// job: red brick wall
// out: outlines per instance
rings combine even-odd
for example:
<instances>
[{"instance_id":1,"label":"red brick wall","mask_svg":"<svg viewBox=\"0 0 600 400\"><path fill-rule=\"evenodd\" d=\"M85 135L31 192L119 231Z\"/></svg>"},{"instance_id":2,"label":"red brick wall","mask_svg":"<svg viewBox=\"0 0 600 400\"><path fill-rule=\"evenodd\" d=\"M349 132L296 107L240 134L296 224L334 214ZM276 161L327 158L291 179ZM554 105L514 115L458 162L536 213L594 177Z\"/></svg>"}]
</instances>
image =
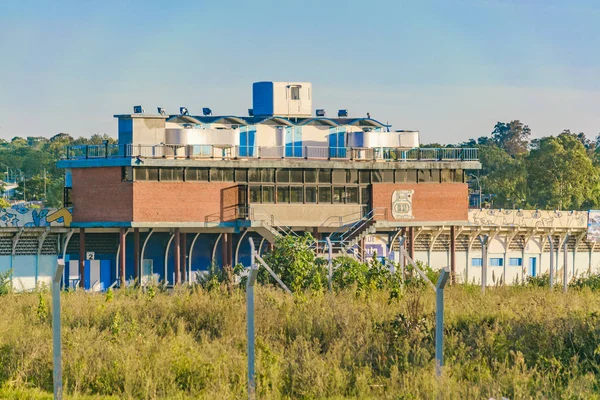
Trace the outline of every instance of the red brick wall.
<instances>
[{"instance_id":1,"label":"red brick wall","mask_svg":"<svg viewBox=\"0 0 600 400\"><path fill-rule=\"evenodd\" d=\"M121 167L105 167L101 168L72 168L72 180L73 222L94 222L98 221L111 222L131 221L133 216L133 183L122 182Z\"/></svg>"},{"instance_id":2,"label":"red brick wall","mask_svg":"<svg viewBox=\"0 0 600 400\"><path fill-rule=\"evenodd\" d=\"M395 190L414 190L412 205L412 214L414 218L410 221L468 221L468 184L462 183L431 183L409 184L392 184L382 183L372 185L373 208L386 208L387 210L387 220L395 220L392 216L391 209L392 195ZM378 219L386 219L383 215L375 217Z\"/></svg>"},{"instance_id":3,"label":"red brick wall","mask_svg":"<svg viewBox=\"0 0 600 400\"><path fill-rule=\"evenodd\" d=\"M135 201L133 213L135 222L207 222L230 221L236 218L236 206L238 202L238 188L236 184L229 182L167 182L135 181L133 185L133 194Z\"/></svg>"}]
</instances>

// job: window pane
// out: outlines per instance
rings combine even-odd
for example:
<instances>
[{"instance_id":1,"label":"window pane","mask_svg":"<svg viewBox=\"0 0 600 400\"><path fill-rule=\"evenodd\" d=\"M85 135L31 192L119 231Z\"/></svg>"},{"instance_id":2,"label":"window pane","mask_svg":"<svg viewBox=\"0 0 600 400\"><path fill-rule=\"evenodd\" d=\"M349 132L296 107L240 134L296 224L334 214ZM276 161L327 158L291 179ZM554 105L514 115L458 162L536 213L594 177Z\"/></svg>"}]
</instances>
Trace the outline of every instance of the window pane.
<instances>
[{"instance_id":1,"label":"window pane","mask_svg":"<svg viewBox=\"0 0 600 400\"><path fill-rule=\"evenodd\" d=\"M210 171L210 180L213 181L222 181L222 170L214 168L211 168Z\"/></svg>"},{"instance_id":2,"label":"window pane","mask_svg":"<svg viewBox=\"0 0 600 400\"><path fill-rule=\"evenodd\" d=\"M290 177L289 179L290 173L291 172L287 169L278 169L277 172L277 182L280 183L286 183L290 182Z\"/></svg>"},{"instance_id":3,"label":"window pane","mask_svg":"<svg viewBox=\"0 0 600 400\"><path fill-rule=\"evenodd\" d=\"M318 188L319 194L319 203L331 203L331 187L320 187Z\"/></svg>"},{"instance_id":4,"label":"window pane","mask_svg":"<svg viewBox=\"0 0 600 400\"><path fill-rule=\"evenodd\" d=\"M173 178L171 178L175 181L183 181L183 168L176 168L174 169L173 170Z\"/></svg>"},{"instance_id":5,"label":"window pane","mask_svg":"<svg viewBox=\"0 0 600 400\"><path fill-rule=\"evenodd\" d=\"M341 184L345 184L346 182L346 171L344 170L334 170L333 169L332 174L333 183Z\"/></svg>"},{"instance_id":6,"label":"window pane","mask_svg":"<svg viewBox=\"0 0 600 400\"><path fill-rule=\"evenodd\" d=\"M231 169L223 169L222 172L223 181L229 182L233 182L234 180L234 170L230 168Z\"/></svg>"},{"instance_id":7,"label":"window pane","mask_svg":"<svg viewBox=\"0 0 600 400\"><path fill-rule=\"evenodd\" d=\"M318 179L319 183L323 183L328 184L326 183L331 183L331 170L319 170Z\"/></svg>"},{"instance_id":8,"label":"window pane","mask_svg":"<svg viewBox=\"0 0 600 400\"><path fill-rule=\"evenodd\" d=\"M317 199L317 188L313 186L310 186L305 188L305 199L306 203L316 203Z\"/></svg>"},{"instance_id":9,"label":"window pane","mask_svg":"<svg viewBox=\"0 0 600 400\"><path fill-rule=\"evenodd\" d=\"M361 193L361 204L365 204L366 205L370 204L370 188L366 187L362 187L360 191Z\"/></svg>"},{"instance_id":10,"label":"window pane","mask_svg":"<svg viewBox=\"0 0 600 400\"><path fill-rule=\"evenodd\" d=\"M333 203L343 203L344 201L345 192L344 187L334 187L333 190L333 194L332 199Z\"/></svg>"},{"instance_id":11,"label":"window pane","mask_svg":"<svg viewBox=\"0 0 600 400\"><path fill-rule=\"evenodd\" d=\"M197 170L197 176L198 181L208 181L209 179L209 169L207 168L201 168Z\"/></svg>"},{"instance_id":12,"label":"window pane","mask_svg":"<svg viewBox=\"0 0 600 400\"><path fill-rule=\"evenodd\" d=\"M482 267L482 258L472 258L472 266Z\"/></svg>"},{"instance_id":13,"label":"window pane","mask_svg":"<svg viewBox=\"0 0 600 400\"><path fill-rule=\"evenodd\" d=\"M133 179L133 167L129 166L130 167L123 167L122 170L122 180L127 181L132 181Z\"/></svg>"},{"instance_id":14,"label":"window pane","mask_svg":"<svg viewBox=\"0 0 600 400\"><path fill-rule=\"evenodd\" d=\"M291 203L303 203L303 188L301 187L294 187L294 186L290 188L290 199Z\"/></svg>"},{"instance_id":15,"label":"window pane","mask_svg":"<svg viewBox=\"0 0 600 400\"><path fill-rule=\"evenodd\" d=\"M172 169L168 168L161 168L160 171L160 180L163 181L171 181L173 176Z\"/></svg>"},{"instance_id":16,"label":"window pane","mask_svg":"<svg viewBox=\"0 0 600 400\"><path fill-rule=\"evenodd\" d=\"M431 169L431 173L432 183L440 183L440 170L436 169L432 170Z\"/></svg>"},{"instance_id":17,"label":"window pane","mask_svg":"<svg viewBox=\"0 0 600 400\"><path fill-rule=\"evenodd\" d=\"M406 183L407 181L407 170L396 170L395 173L395 182L398 183Z\"/></svg>"},{"instance_id":18,"label":"window pane","mask_svg":"<svg viewBox=\"0 0 600 400\"><path fill-rule=\"evenodd\" d=\"M134 178L136 181L147 180L147 172L146 168L135 168L134 171Z\"/></svg>"},{"instance_id":19,"label":"window pane","mask_svg":"<svg viewBox=\"0 0 600 400\"><path fill-rule=\"evenodd\" d=\"M305 182L310 183L316 183L317 181L317 171L315 170L306 170L304 171L305 177Z\"/></svg>"},{"instance_id":20,"label":"window pane","mask_svg":"<svg viewBox=\"0 0 600 400\"><path fill-rule=\"evenodd\" d=\"M346 190L346 203L358 204L359 200L358 191L358 187L347 187Z\"/></svg>"},{"instance_id":21,"label":"window pane","mask_svg":"<svg viewBox=\"0 0 600 400\"><path fill-rule=\"evenodd\" d=\"M295 183L302 183L302 172L304 172L300 169L292 169L290 172L290 182Z\"/></svg>"},{"instance_id":22,"label":"window pane","mask_svg":"<svg viewBox=\"0 0 600 400\"><path fill-rule=\"evenodd\" d=\"M265 182L274 183L275 181L275 170L273 169L263 169L261 173L261 182Z\"/></svg>"},{"instance_id":23,"label":"window pane","mask_svg":"<svg viewBox=\"0 0 600 400\"><path fill-rule=\"evenodd\" d=\"M265 203L274 203L274 187L272 186L263 186L262 191L262 202Z\"/></svg>"},{"instance_id":24,"label":"window pane","mask_svg":"<svg viewBox=\"0 0 600 400\"><path fill-rule=\"evenodd\" d=\"M392 170L385 170L383 171L382 172L383 178L383 182L388 183L393 183L394 181L394 171Z\"/></svg>"},{"instance_id":25,"label":"window pane","mask_svg":"<svg viewBox=\"0 0 600 400\"><path fill-rule=\"evenodd\" d=\"M148 168L147 173L148 171L148 180L153 181L158 181L159 171L158 173L158 168Z\"/></svg>"},{"instance_id":26,"label":"window pane","mask_svg":"<svg viewBox=\"0 0 600 400\"><path fill-rule=\"evenodd\" d=\"M250 186L250 199L249 199L251 203L260 203L261 199L261 190L260 186Z\"/></svg>"},{"instance_id":27,"label":"window pane","mask_svg":"<svg viewBox=\"0 0 600 400\"><path fill-rule=\"evenodd\" d=\"M427 183L431 182L431 171L429 170L418 170L418 182L421 183Z\"/></svg>"},{"instance_id":28,"label":"window pane","mask_svg":"<svg viewBox=\"0 0 600 400\"><path fill-rule=\"evenodd\" d=\"M464 174L462 169L459 169L455 170L454 182L464 183Z\"/></svg>"},{"instance_id":29,"label":"window pane","mask_svg":"<svg viewBox=\"0 0 600 400\"><path fill-rule=\"evenodd\" d=\"M366 170L362 170L360 171L359 172L359 179L360 183L370 183L370 171Z\"/></svg>"},{"instance_id":30,"label":"window pane","mask_svg":"<svg viewBox=\"0 0 600 400\"><path fill-rule=\"evenodd\" d=\"M373 170L371 176L372 174L372 182L375 183L379 183L383 182L383 176L382 171L377 170Z\"/></svg>"},{"instance_id":31,"label":"window pane","mask_svg":"<svg viewBox=\"0 0 600 400\"><path fill-rule=\"evenodd\" d=\"M260 170L256 169L249 169L248 172L248 182L260 182Z\"/></svg>"},{"instance_id":32,"label":"window pane","mask_svg":"<svg viewBox=\"0 0 600 400\"><path fill-rule=\"evenodd\" d=\"M348 170L347 173L347 182L351 184L358 184L358 171L356 170Z\"/></svg>"},{"instance_id":33,"label":"window pane","mask_svg":"<svg viewBox=\"0 0 600 400\"><path fill-rule=\"evenodd\" d=\"M196 181L197 179L197 169L193 168L186 168L185 171L185 180L188 181Z\"/></svg>"},{"instance_id":34,"label":"window pane","mask_svg":"<svg viewBox=\"0 0 600 400\"><path fill-rule=\"evenodd\" d=\"M236 169L235 172L235 181L238 182L246 182L247 180L247 170L243 169Z\"/></svg>"},{"instance_id":35,"label":"window pane","mask_svg":"<svg viewBox=\"0 0 600 400\"><path fill-rule=\"evenodd\" d=\"M289 203L289 187L285 186L278 186L277 189L277 203Z\"/></svg>"}]
</instances>

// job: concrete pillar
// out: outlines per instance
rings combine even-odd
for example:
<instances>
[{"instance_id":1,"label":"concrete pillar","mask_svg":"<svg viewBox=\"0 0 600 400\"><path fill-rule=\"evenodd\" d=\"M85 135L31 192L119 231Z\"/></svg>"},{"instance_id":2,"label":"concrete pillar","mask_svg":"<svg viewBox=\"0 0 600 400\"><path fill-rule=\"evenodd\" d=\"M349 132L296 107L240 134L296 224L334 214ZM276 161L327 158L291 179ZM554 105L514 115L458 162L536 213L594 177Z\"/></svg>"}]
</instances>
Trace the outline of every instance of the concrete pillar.
<instances>
[{"instance_id":1,"label":"concrete pillar","mask_svg":"<svg viewBox=\"0 0 600 400\"><path fill-rule=\"evenodd\" d=\"M138 282L140 275L139 273L140 269L140 241L139 228L134 228L134 281L140 283Z\"/></svg>"},{"instance_id":2,"label":"concrete pillar","mask_svg":"<svg viewBox=\"0 0 600 400\"><path fill-rule=\"evenodd\" d=\"M233 233L228 233L228 238L227 245L228 243L227 249L228 257L228 265L232 266L231 267L235 266L233 264Z\"/></svg>"},{"instance_id":3,"label":"concrete pillar","mask_svg":"<svg viewBox=\"0 0 600 400\"><path fill-rule=\"evenodd\" d=\"M368 261L365 259L366 255L365 246L365 239L364 237L360 239L360 247L359 251L360 257L364 263Z\"/></svg>"},{"instance_id":4,"label":"concrete pillar","mask_svg":"<svg viewBox=\"0 0 600 400\"><path fill-rule=\"evenodd\" d=\"M80 238L79 261L79 275L80 279L79 286L84 289L85 269L86 250L85 241L85 229L81 227L80 232Z\"/></svg>"},{"instance_id":5,"label":"concrete pillar","mask_svg":"<svg viewBox=\"0 0 600 400\"><path fill-rule=\"evenodd\" d=\"M174 261L175 259L174 268L174 272L175 276L174 281L174 285L180 284L181 254L181 250L180 231L177 227L174 234L175 245L174 250Z\"/></svg>"},{"instance_id":6,"label":"concrete pillar","mask_svg":"<svg viewBox=\"0 0 600 400\"><path fill-rule=\"evenodd\" d=\"M228 258L228 249L229 245L228 242L229 238L229 234L225 233L222 234L221 243L221 253L222 257L221 258L222 260L221 267L225 267L225 266L229 265Z\"/></svg>"},{"instance_id":7,"label":"concrete pillar","mask_svg":"<svg viewBox=\"0 0 600 400\"><path fill-rule=\"evenodd\" d=\"M456 276L455 278L456 270L456 249L455 226L451 226L450 231L450 267L451 271L450 280L451 284L454 284L456 281Z\"/></svg>"},{"instance_id":8,"label":"concrete pillar","mask_svg":"<svg viewBox=\"0 0 600 400\"><path fill-rule=\"evenodd\" d=\"M125 236L126 230L122 227L119 232L120 251L119 255L120 261L119 260L120 266L120 287L125 289L126 285L126 243Z\"/></svg>"},{"instance_id":9,"label":"concrete pillar","mask_svg":"<svg viewBox=\"0 0 600 400\"><path fill-rule=\"evenodd\" d=\"M187 282L187 236L185 232L181 232L183 233L180 233L181 239L181 250L180 254L181 260L181 282Z\"/></svg>"}]
</instances>

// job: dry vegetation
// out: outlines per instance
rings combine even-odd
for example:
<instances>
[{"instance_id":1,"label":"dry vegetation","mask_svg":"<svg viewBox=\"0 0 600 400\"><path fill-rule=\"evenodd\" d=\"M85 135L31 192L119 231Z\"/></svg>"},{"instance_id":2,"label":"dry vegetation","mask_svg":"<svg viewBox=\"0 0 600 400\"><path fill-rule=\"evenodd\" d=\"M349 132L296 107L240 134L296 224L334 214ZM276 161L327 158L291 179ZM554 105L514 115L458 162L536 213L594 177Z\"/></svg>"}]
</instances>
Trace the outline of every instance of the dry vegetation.
<instances>
[{"instance_id":1,"label":"dry vegetation","mask_svg":"<svg viewBox=\"0 0 600 400\"><path fill-rule=\"evenodd\" d=\"M600 362L600 295L586 288L565 294L542 288L494 288L482 296L477 287L466 286L447 289L445 358L446 365L440 386L434 376L433 347L434 295L430 290L413 289L392 300L387 289L358 293L350 288L334 294L308 292L292 297L275 288L257 287L257 378L259 399L300 398L365 398L408 399L437 398L441 388L445 398L591 398L599 398L598 369ZM239 289L228 295L226 287L207 291L196 285L193 289L183 288L172 294L134 290L99 295L63 293L63 340L65 385L70 398L187 398L236 399L246 397L245 294ZM52 386L50 293L8 294L0 298L0 398L51 398Z\"/></svg>"}]
</instances>

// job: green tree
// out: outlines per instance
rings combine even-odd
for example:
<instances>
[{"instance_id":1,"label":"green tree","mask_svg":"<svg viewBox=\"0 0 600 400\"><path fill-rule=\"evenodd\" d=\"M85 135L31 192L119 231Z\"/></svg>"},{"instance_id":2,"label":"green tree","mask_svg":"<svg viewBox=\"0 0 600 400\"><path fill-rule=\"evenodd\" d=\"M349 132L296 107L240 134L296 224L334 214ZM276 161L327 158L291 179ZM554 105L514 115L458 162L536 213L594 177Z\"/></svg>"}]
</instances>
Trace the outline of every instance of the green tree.
<instances>
[{"instance_id":1,"label":"green tree","mask_svg":"<svg viewBox=\"0 0 600 400\"><path fill-rule=\"evenodd\" d=\"M495 126L491 136L493 140L497 145L505 150L510 156L527 153L528 149L529 137L531 134L530 128L522 123L518 120L514 120L508 123L498 122Z\"/></svg>"},{"instance_id":2,"label":"green tree","mask_svg":"<svg viewBox=\"0 0 600 400\"><path fill-rule=\"evenodd\" d=\"M575 136L563 133L556 137L546 137L539 140L539 145L531 151L527 159L527 180L531 206L549 209L579 209L585 204L598 205L598 198L595 191L599 178L598 170L587 155L585 146Z\"/></svg>"},{"instance_id":3,"label":"green tree","mask_svg":"<svg viewBox=\"0 0 600 400\"><path fill-rule=\"evenodd\" d=\"M527 181L526 164L523 156L518 156L512 157L503 149L495 145L481 145L479 148L479 155L482 166L480 182L482 187L483 192L493 194L494 208L503 208L524 207L526 203L527 191Z\"/></svg>"}]
</instances>

